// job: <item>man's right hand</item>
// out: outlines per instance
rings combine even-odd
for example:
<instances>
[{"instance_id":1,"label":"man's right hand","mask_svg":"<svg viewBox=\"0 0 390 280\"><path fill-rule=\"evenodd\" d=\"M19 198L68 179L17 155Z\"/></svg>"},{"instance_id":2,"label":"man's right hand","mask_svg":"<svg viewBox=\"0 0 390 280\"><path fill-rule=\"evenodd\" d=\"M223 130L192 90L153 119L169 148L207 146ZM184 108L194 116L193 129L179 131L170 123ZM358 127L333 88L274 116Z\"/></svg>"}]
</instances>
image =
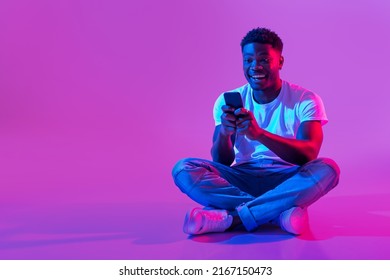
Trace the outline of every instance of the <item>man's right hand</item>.
<instances>
[{"instance_id":1,"label":"man's right hand","mask_svg":"<svg viewBox=\"0 0 390 280\"><path fill-rule=\"evenodd\" d=\"M235 108L225 105L224 104L221 108L223 112L221 116L221 125L217 125L215 128L213 138L213 145L211 151L213 161L218 162L227 166L230 166L233 162L235 158L234 145L236 133L236 123L237 119L234 114Z\"/></svg>"},{"instance_id":2,"label":"man's right hand","mask_svg":"<svg viewBox=\"0 0 390 280\"><path fill-rule=\"evenodd\" d=\"M237 119L235 115L234 114L235 108L225 105L224 104L221 108L223 112L221 116L221 126L220 133L226 136L230 136L236 133L236 123Z\"/></svg>"}]
</instances>

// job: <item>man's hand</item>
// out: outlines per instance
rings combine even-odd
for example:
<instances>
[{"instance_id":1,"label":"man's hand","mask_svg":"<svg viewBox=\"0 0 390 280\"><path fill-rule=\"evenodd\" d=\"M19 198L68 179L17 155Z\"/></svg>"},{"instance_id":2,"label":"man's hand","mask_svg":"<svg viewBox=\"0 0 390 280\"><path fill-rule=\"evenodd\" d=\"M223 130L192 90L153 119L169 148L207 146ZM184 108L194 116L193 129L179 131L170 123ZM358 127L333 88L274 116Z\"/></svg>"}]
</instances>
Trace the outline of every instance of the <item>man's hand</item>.
<instances>
[{"instance_id":1,"label":"man's hand","mask_svg":"<svg viewBox=\"0 0 390 280\"><path fill-rule=\"evenodd\" d=\"M236 129L238 134L247 135L245 136L251 140L258 140L261 135L263 131L259 126L251 111L249 111L243 108L241 108L234 111L234 114L237 118L236 125L237 129Z\"/></svg>"},{"instance_id":2,"label":"man's hand","mask_svg":"<svg viewBox=\"0 0 390 280\"><path fill-rule=\"evenodd\" d=\"M217 125L215 128L213 138L213 145L211 151L213 161L218 162L227 166L230 166L233 162L235 158L234 145L236 133L236 122L237 118L234 114L234 108L224 105L222 108L223 113L221 116L221 125Z\"/></svg>"},{"instance_id":3,"label":"man's hand","mask_svg":"<svg viewBox=\"0 0 390 280\"><path fill-rule=\"evenodd\" d=\"M230 136L236 133L236 127L237 127L236 123L237 119L234 113L235 109L229 106L223 104L222 109L223 113L221 116L221 126L220 133L226 136Z\"/></svg>"}]
</instances>

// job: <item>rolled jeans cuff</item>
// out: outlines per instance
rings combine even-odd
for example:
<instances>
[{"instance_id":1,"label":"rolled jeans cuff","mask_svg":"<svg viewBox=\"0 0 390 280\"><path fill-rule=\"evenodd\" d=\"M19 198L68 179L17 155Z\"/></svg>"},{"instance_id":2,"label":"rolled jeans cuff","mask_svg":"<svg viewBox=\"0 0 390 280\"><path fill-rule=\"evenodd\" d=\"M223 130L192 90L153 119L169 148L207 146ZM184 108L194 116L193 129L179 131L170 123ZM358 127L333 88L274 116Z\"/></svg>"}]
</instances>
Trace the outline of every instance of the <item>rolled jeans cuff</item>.
<instances>
[{"instance_id":1,"label":"rolled jeans cuff","mask_svg":"<svg viewBox=\"0 0 390 280\"><path fill-rule=\"evenodd\" d=\"M236 208L238 215L240 218L246 230L251 231L255 230L258 226L254 218L246 204L242 204Z\"/></svg>"}]
</instances>

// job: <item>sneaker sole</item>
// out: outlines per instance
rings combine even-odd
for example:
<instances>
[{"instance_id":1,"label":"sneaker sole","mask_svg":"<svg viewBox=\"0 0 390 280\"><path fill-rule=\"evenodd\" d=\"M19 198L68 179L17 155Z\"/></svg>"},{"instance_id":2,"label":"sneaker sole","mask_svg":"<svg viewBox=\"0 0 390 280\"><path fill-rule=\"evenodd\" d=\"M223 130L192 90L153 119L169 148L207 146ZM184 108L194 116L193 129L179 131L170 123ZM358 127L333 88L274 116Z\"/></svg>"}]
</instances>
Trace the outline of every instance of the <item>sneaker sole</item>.
<instances>
[{"instance_id":1,"label":"sneaker sole","mask_svg":"<svg viewBox=\"0 0 390 280\"><path fill-rule=\"evenodd\" d=\"M280 216L279 220L280 226L283 230L287 232L295 235L299 235L303 233L308 227L308 214L307 209L303 209L299 207L293 207L288 210L284 211Z\"/></svg>"}]
</instances>

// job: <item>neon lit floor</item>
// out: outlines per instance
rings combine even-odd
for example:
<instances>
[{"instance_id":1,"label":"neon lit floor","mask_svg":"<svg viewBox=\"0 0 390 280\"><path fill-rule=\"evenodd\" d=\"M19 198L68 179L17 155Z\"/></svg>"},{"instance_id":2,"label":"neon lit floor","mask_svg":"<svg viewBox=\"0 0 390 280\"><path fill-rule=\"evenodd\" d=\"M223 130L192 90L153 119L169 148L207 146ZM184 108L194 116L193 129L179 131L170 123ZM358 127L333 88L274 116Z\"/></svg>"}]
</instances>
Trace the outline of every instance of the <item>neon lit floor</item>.
<instances>
[{"instance_id":1,"label":"neon lit floor","mask_svg":"<svg viewBox=\"0 0 390 280\"><path fill-rule=\"evenodd\" d=\"M183 202L171 203L97 204L49 205L0 205L2 217L0 224L0 259L185 259L390 259L390 192L384 184L380 185L376 184L376 193L369 194L361 192L353 195L347 194L345 184L353 183L345 180L332 192L309 208L311 229L308 233L298 237L294 237L273 226L265 226L252 233L241 231L190 237L184 234L181 229L185 211L196 205L183 198Z\"/></svg>"}]
</instances>

